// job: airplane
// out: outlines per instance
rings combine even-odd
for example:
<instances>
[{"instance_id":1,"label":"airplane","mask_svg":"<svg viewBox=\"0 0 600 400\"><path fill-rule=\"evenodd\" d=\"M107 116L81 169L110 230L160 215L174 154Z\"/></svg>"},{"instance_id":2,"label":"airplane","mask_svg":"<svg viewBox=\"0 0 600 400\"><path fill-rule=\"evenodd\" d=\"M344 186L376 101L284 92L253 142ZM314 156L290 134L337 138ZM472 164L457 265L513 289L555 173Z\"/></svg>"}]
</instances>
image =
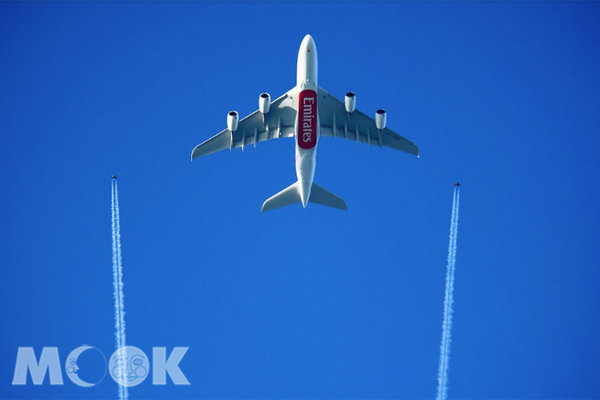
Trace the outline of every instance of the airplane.
<instances>
[{"instance_id":1,"label":"airplane","mask_svg":"<svg viewBox=\"0 0 600 400\"><path fill-rule=\"evenodd\" d=\"M113 174L111 178L113 179L117 179L116 175Z\"/></svg>"},{"instance_id":2,"label":"airplane","mask_svg":"<svg viewBox=\"0 0 600 400\"><path fill-rule=\"evenodd\" d=\"M385 146L419 156L419 150L417 145L386 127L387 115L385 109L377 109L374 120L356 109L356 95L352 92L347 93L343 102L318 85L318 62L317 49L314 39L306 34L300 46L297 62L297 85L272 102L269 93L262 93L259 97L259 109L240 120L238 111L230 111L227 115L227 128L194 148L191 155L192 160L226 149L243 148L268 140L295 137L295 161L297 181L265 201L260 212L263 212L298 203L305 208L309 202L344 210L348 210L344 200L314 182L316 163L316 150L320 136L342 138L381 147Z\"/></svg>"},{"instance_id":3,"label":"airplane","mask_svg":"<svg viewBox=\"0 0 600 400\"><path fill-rule=\"evenodd\" d=\"M460 183L459 182L455 182L454 185L455 187L459 187L460 185Z\"/></svg>"}]
</instances>

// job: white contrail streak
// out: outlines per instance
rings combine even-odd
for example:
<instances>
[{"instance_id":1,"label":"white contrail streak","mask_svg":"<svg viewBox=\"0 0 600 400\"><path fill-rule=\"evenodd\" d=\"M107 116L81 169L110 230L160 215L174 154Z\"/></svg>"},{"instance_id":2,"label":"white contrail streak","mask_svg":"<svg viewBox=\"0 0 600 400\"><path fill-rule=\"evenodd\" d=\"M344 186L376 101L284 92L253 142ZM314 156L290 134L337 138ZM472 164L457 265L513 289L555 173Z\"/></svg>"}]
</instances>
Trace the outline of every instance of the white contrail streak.
<instances>
[{"instance_id":1,"label":"white contrail streak","mask_svg":"<svg viewBox=\"0 0 600 400\"><path fill-rule=\"evenodd\" d=\"M454 280L456 259L458 223L459 214L460 192L459 187L455 187L453 199L451 223L450 229L446 280L446 284L442 330L442 337L440 349L440 356L438 376L437 400L446 400L448 388L448 375L450 352L453 305Z\"/></svg>"},{"instance_id":2,"label":"white contrail streak","mask_svg":"<svg viewBox=\"0 0 600 400\"><path fill-rule=\"evenodd\" d=\"M117 182L113 179L111 188L112 236L112 252L114 300L115 304L115 336L117 349L121 349L126 345L124 311L123 273L122 266L121 246L120 223L119 202ZM126 386L119 385L119 400L128 400L128 391Z\"/></svg>"}]
</instances>

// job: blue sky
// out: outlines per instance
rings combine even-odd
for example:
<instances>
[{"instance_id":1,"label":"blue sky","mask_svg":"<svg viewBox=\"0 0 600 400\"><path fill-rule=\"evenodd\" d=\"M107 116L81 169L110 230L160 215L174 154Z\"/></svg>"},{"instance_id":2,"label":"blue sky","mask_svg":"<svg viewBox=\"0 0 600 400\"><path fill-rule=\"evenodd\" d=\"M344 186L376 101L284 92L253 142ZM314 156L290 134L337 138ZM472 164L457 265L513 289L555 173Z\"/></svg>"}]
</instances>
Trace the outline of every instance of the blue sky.
<instances>
[{"instance_id":1,"label":"blue sky","mask_svg":"<svg viewBox=\"0 0 600 400\"><path fill-rule=\"evenodd\" d=\"M435 395L453 181L462 182L449 398L531 399L600 398L598 371L600 325L599 180L600 126L600 4L593 2L523 2L241 3L1 2L0 7L0 162L3 177L0 216L0 301L2 305L0 381L0 398L115 398L118 390L109 377L91 389L78 388L65 377L64 386L11 386L18 347L58 347L62 358L81 344L93 345L109 357L114 348L110 216L110 174L119 175L124 266L127 341L150 354L153 346L190 347L180 366L192 386L153 386L149 380L130 390L131 398L431 398ZM260 214L263 201L295 180L292 139L189 161L192 147L226 127L226 113L233 108L243 116L257 109L258 94L266 90L275 98L295 85L297 48L306 33L313 35L319 51L319 84L340 98L348 89L357 92L358 108L368 114L383 106L388 112L388 126L419 144L422 158L327 137L320 141L316 181L347 200L348 213L312 205L305 210L298 206Z\"/></svg>"}]
</instances>

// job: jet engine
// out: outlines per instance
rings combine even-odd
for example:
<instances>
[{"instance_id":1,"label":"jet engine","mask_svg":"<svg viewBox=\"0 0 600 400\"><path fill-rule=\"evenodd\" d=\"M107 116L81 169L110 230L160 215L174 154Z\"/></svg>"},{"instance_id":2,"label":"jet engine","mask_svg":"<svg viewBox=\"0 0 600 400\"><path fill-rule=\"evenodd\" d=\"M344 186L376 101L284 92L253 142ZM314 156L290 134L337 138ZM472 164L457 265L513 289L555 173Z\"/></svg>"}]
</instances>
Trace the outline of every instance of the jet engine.
<instances>
[{"instance_id":1,"label":"jet engine","mask_svg":"<svg viewBox=\"0 0 600 400\"><path fill-rule=\"evenodd\" d=\"M237 111L230 111L227 116L227 126L230 131L233 132L237 130L239 119L239 115Z\"/></svg>"},{"instance_id":2,"label":"jet engine","mask_svg":"<svg viewBox=\"0 0 600 400\"><path fill-rule=\"evenodd\" d=\"M347 92L345 98L345 108L348 114L350 114L355 111L356 105L356 97L355 93L351 92Z\"/></svg>"},{"instance_id":3,"label":"jet engine","mask_svg":"<svg viewBox=\"0 0 600 400\"><path fill-rule=\"evenodd\" d=\"M259 109L262 114L266 114L268 113L270 109L271 99L269 94L267 93L261 93L259 97Z\"/></svg>"},{"instance_id":4,"label":"jet engine","mask_svg":"<svg viewBox=\"0 0 600 400\"><path fill-rule=\"evenodd\" d=\"M383 109L379 109L376 111L375 120L377 129L381 131L381 130L385 129L387 116L385 110Z\"/></svg>"}]
</instances>

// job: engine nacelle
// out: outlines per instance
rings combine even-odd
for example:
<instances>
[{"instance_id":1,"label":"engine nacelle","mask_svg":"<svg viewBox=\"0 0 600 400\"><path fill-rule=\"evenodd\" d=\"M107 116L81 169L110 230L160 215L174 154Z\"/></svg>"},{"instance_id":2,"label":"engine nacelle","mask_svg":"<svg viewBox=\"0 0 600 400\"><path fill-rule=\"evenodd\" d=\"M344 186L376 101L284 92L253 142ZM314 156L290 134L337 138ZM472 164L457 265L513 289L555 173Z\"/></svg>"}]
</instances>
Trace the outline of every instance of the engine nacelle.
<instances>
[{"instance_id":1,"label":"engine nacelle","mask_svg":"<svg viewBox=\"0 0 600 400\"><path fill-rule=\"evenodd\" d=\"M268 113L270 109L271 99L269 94L267 93L261 93L259 97L259 109L262 114L264 114Z\"/></svg>"},{"instance_id":2,"label":"engine nacelle","mask_svg":"<svg viewBox=\"0 0 600 400\"><path fill-rule=\"evenodd\" d=\"M227 125L228 129L232 132L234 132L237 130L238 126L239 119L239 115L237 111L230 111L227 116Z\"/></svg>"},{"instance_id":3,"label":"engine nacelle","mask_svg":"<svg viewBox=\"0 0 600 400\"><path fill-rule=\"evenodd\" d=\"M350 114L355 111L356 107L356 97L355 93L351 92L347 92L345 98L345 108L348 114Z\"/></svg>"},{"instance_id":4,"label":"engine nacelle","mask_svg":"<svg viewBox=\"0 0 600 400\"><path fill-rule=\"evenodd\" d=\"M377 129L381 131L381 130L385 129L387 116L386 111L383 109L378 109L376 112L375 116L375 120Z\"/></svg>"}]
</instances>

